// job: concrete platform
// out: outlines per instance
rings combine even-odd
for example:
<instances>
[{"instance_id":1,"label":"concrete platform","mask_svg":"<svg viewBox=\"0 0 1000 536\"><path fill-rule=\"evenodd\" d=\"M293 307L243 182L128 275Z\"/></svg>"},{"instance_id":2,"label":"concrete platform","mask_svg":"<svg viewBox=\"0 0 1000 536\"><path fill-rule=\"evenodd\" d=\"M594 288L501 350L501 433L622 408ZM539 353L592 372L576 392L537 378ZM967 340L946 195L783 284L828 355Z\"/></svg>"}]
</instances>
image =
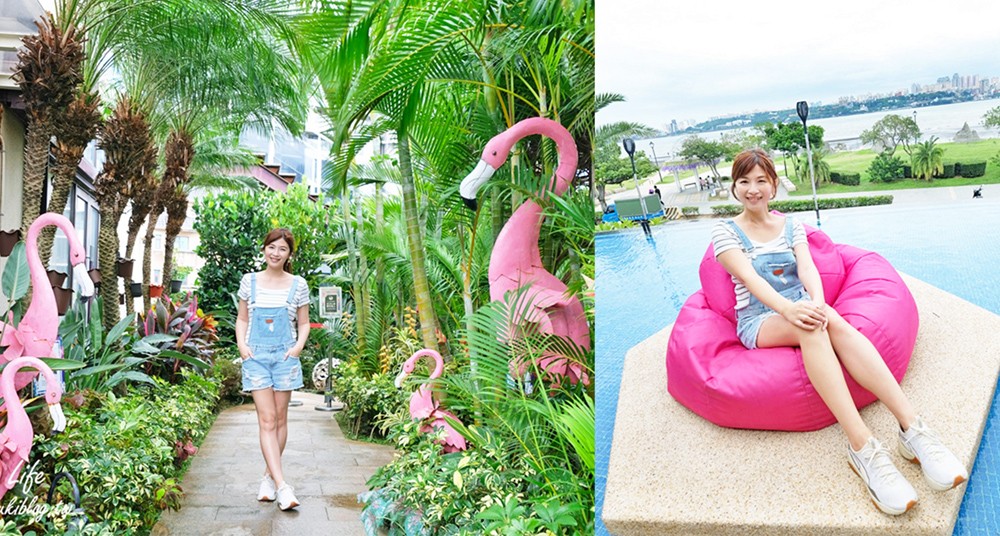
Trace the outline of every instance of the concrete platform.
<instances>
[{"instance_id":1,"label":"concrete platform","mask_svg":"<svg viewBox=\"0 0 1000 536\"><path fill-rule=\"evenodd\" d=\"M838 424L808 433L747 431L717 427L682 406L668 394L665 382L665 351L672 325L630 350L625 358L602 517L610 533L621 535L683 534L687 535L782 534L867 535L874 534L951 535L966 485L947 492L933 492L923 480L918 466L905 462L895 451L897 425L890 412L878 401L860 412L871 429L890 448L897 466L914 486L921 499L915 508L903 516L887 516L873 507L863 483L849 468L846 453L847 441ZM921 324L911 364L901 385L911 402L968 468L972 468L1000 369L1000 317L916 279L903 276L917 302Z\"/></svg>"}]
</instances>

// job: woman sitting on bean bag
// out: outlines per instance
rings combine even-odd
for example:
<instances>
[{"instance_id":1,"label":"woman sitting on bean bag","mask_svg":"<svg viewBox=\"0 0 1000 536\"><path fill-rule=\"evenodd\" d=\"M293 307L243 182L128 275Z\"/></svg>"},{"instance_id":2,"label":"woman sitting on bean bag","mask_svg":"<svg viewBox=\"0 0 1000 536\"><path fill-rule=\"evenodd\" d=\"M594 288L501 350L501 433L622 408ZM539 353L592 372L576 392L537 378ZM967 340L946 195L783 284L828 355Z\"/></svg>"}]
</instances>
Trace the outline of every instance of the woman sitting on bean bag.
<instances>
[{"instance_id":1,"label":"woman sitting on bean bag","mask_svg":"<svg viewBox=\"0 0 1000 536\"><path fill-rule=\"evenodd\" d=\"M716 334L733 330L746 350L735 352L729 337L716 335L715 356L694 356L672 337L668 353L668 388L674 397L700 414L717 402L711 397L736 398L753 404L753 383L775 379L769 375L768 353L798 347L807 381L847 434L849 464L865 483L876 506L885 513L899 515L916 505L917 493L893 463L887 448L872 434L860 416L840 364L857 383L884 403L899 422L898 450L904 458L920 462L927 485L938 491L950 490L968 479L967 469L917 415L875 345L836 310L837 300L825 303L827 289L841 298L852 293L853 273L863 274L867 268L855 266L879 257L848 246L834 245L817 231L808 238L802 224L769 211L768 203L776 195L778 179L772 161L764 151L757 149L741 152L734 161L732 194L744 206L740 216L718 223L713 230L714 257L731 277L735 294L735 318L728 318L710 310L710 292L699 292L684 306L673 331L676 335L682 325L711 326ZM724 372L728 366L746 373L742 378L717 378L709 368ZM751 357L754 368L731 362L714 363L710 360ZM798 388L792 378L776 378L783 383L767 387L791 390ZM819 247L817 259L831 262L830 268L814 262L810 240ZM729 380L721 391L710 383ZM853 263L848 274L840 258ZM692 377L704 380L700 386L690 385ZM745 379L749 393L739 392ZM691 396L699 388L701 398ZM910 356L908 351L899 376ZM803 393L788 393L793 398Z\"/></svg>"}]
</instances>

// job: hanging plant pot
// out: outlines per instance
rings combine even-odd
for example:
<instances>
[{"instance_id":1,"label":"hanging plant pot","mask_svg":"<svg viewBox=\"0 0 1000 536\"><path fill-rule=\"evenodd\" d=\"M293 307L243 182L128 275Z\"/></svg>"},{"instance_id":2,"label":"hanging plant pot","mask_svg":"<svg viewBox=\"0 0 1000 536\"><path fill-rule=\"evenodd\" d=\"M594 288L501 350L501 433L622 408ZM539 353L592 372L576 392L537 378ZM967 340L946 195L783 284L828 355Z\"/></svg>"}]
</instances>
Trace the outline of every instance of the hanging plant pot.
<instances>
[{"instance_id":1,"label":"hanging plant pot","mask_svg":"<svg viewBox=\"0 0 1000 536\"><path fill-rule=\"evenodd\" d=\"M163 291L163 285L150 285L149 290L150 298L157 298L161 296Z\"/></svg>"},{"instance_id":2,"label":"hanging plant pot","mask_svg":"<svg viewBox=\"0 0 1000 536\"><path fill-rule=\"evenodd\" d=\"M130 293L133 298L137 298L142 296L142 283L131 283L130 288Z\"/></svg>"},{"instance_id":3,"label":"hanging plant pot","mask_svg":"<svg viewBox=\"0 0 1000 536\"><path fill-rule=\"evenodd\" d=\"M73 289L66 289L57 287L53 287L53 291L55 296L58 315L61 316L67 312L72 302L73 293Z\"/></svg>"},{"instance_id":4,"label":"hanging plant pot","mask_svg":"<svg viewBox=\"0 0 1000 536\"><path fill-rule=\"evenodd\" d=\"M101 274L100 270L95 268L88 271L88 274L91 280L94 284L96 286L100 284L102 280Z\"/></svg>"},{"instance_id":5,"label":"hanging plant pot","mask_svg":"<svg viewBox=\"0 0 1000 536\"><path fill-rule=\"evenodd\" d=\"M170 281L170 293L175 293L180 292L183 281L175 279Z\"/></svg>"},{"instance_id":6,"label":"hanging plant pot","mask_svg":"<svg viewBox=\"0 0 1000 536\"><path fill-rule=\"evenodd\" d=\"M21 234L19 228L11 231L0 231L0 256L5 257L10 255L15 244L20 240Z\"/></svg>"},{"instance_id":7,"label":"hanging plant pot","mask_svg":"<svg viewBox=\"0 0 1000 536\"><path fill-rule=\"evenodd\" d=\"M50 285L56 288L61 288L67 277L67 274L59 271L49 269L51 270L47 270L47 275Z\"/></svg>"},{"instance_id":8,"label":"hanging plant pot","mask_svg":"<svg viewBox=\"0 0 1000 536\"><path fill-rule=\"evenodd\" d=\"M119 304L121 305L125 305L125 294L123 293L119 293Z\"/></svg>"},{"instance_id":9,"label":"hanging plant pot","mask_svg":"<svg viewBox=\"0 0 1000 536\"><path fill-rule=\"evenodd\" d=\"M119 258L116 262L117 262L117 272L119 277L130 279L132 275L133 271L134 259Z\"/></svg>"}]
</instances>

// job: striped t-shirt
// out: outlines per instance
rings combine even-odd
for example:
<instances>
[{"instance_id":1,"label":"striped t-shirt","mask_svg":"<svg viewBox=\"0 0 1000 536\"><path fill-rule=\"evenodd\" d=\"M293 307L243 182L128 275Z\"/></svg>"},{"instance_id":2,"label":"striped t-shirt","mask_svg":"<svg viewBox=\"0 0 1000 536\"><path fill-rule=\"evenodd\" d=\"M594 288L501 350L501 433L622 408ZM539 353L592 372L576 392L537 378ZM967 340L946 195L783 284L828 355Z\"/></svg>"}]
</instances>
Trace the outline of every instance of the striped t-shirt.
<instances>
[{"instance_id":1,"label":"striped t-shirt","mask_svg":"<svg viewBox=\"0 0 1000 536\"><path fill-rule=\"evenodd\" d=\"M290 284L282 289L272 289L262 288L260 282L260 274L257 274L256 295L256 301L253 307L271 308L275 307L286 306L291 324L293 336L297 338L297 311L299 307L310 304L310 297L307 282L300 276L294 276L297 280L297 285L295 295L290 303L286 302L291 286ZM250 274L244 274L241 280L239 289L237 294L240 299L246 301L249 307L251 289ZM252 324L251 323L247 331L248 342Z\"/></svg>"},{"instance_id":2,"label":"striped t-shirt","mask_svg":"<svg viewBox=\"0 0 1000 536\"><path fill-rule=\"evenodd\" d=\"M785 239L785 224L781 226L782 231L777 238L762 244L751 239L752 244L756 247L755 252L759 254L786 251L793 249L797 245L807 243L806 234L803 225L798 221L792 218L792 248L789 248ZM712 228L712 241L716 258L722 253L731 249L742 249L742 242L730 225L721 221ZM750 293L744 284L733 275L731 280L735 283L736 304L735 309L739 310L749 305Z\"/></svg>"}]
</instances>

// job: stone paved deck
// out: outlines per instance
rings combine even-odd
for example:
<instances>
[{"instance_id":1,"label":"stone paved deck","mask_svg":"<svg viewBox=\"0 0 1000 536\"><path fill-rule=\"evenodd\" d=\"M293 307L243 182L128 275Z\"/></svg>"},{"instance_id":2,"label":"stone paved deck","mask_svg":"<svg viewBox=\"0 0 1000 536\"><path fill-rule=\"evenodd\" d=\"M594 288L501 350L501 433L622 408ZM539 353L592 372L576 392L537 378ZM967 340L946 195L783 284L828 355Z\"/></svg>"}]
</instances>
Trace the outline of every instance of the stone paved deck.
<instances>
[{"instance_id":1,"label":"stone paved deck","mask_svg":"<svg viewBox=\"0 0 1000 536\"><path fill-rule=\"evenodd\" d=\"M364 535L360 517L361 506L356 502L356 494L367 490L365 483L377 468L391 461L394 451L386 446L369 444L346 439L329 412L316 411L314 407L323 403L322 395L296 392L291 399L303 401L303 406L289 407L289 437L283 457L283 467L288 481L294 488L301 505L293 512L281 512L275 503L260 503L255 498L264 464L259 448L256 415L252 403L230 408L220 414L191 464L181 484L186 493L179 511L165 511L151 533L155 536L178 535L207 536Z\"/></svg>"},{"instance_id":2,"label":"stone paved deck","mask_svg":"<svg viewBox=\"0 0 1000 536\"><path fill-rule=\"evenodd\" d=\"M664 378L665 351L672 325L628 351L622 378L602 519L612 535L716 535L781 534L865 536L876 534L951 536L965 487L943 493L930 490L920 475L920 469L896 455L895 420L880 402L866 407L861 413L875 435L894 451L893 460L921 497L913 511L898 517L881 514L870 502L862 482L848 469L845 438L838 425L813 432L798 433L737 430L718 427L683 407L667 393ZM915 351L901 386L916 408L945 439L960 460L972 468L1000 369L1000 317L914 278L903 276L917 303L921 321Z\"/></svg>"}]
</instances>

